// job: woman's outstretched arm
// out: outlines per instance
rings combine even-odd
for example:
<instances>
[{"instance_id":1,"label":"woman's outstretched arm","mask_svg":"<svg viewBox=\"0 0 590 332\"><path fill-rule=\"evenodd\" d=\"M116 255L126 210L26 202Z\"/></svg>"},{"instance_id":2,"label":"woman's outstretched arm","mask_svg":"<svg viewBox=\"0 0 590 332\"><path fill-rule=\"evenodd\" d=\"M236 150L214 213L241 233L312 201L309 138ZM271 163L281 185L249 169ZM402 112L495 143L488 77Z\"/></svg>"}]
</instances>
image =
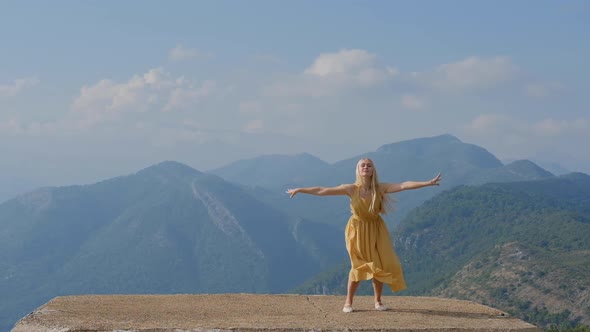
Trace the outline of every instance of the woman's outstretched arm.
<instances>
[{"instance_id":1,"label":"woman's outstretched arm","mask_svg":"<svg viewBox=\"0 0 590 332\"><path fill-rule=\"evenodd\" d=\"M428 181L421 182L415 181L407 181L400 183L384 183L379 185L384 189L384 193L393 193L402 191L407 190L417 189L429 186L438 186L440 181L442 178L440 172L436 177Z\"/></svg>"},{"instance_id":2,"label":"woman's outstretched arm","mask_svg":"<svg viewBox=\"0 0 590 332\"><path fill-rule=\"evenodd\" d=\"M292 197L299 193L309 194L314 195L320 196L341 195L348 195L350 196L352 188L355 185L349 184L344 184L334 187L311 187L288 189L286 192Z\"/></svg>"}]
</instances>

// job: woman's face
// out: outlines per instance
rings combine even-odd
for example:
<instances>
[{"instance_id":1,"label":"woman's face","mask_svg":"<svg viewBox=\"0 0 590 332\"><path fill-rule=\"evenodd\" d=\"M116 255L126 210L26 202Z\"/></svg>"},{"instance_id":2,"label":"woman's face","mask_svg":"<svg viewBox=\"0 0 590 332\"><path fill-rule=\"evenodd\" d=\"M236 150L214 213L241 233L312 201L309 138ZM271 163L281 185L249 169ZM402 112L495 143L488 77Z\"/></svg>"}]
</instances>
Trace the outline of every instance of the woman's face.
<instances>
[{"instance_id":1,"label":"woman's face","mask_svg":"<svg viewBox=\"0 0 590 332\"><path fill-rule=\"evenodd\" d=\"M373 174L373 165L371 161L366 159L362 159L364 160L360 160L357 167L358 167L358 172L361 177L371 177Z\"/></svg>"}]
</instances>

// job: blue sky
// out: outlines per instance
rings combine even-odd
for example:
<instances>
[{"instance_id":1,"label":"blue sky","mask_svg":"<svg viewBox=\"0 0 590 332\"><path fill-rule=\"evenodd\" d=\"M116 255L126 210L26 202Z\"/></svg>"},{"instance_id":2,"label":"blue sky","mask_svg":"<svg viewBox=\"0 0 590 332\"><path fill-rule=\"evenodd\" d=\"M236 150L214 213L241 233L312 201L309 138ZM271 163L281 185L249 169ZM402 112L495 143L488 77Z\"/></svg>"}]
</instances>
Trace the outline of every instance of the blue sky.
<instances>
[{"instance_id":1,"label":"blue sky","mask_svg":"<svg viewBox=\"0 0 590 332\"><path fill-rule=\"evenodd\" d=\"M482 146L503 160L531 158L539 162L556 162L569 170L590 173L590 154L584 145L590 142L590 112L588 107L590 43L590 2L582 1L95 1L3 1L0 5L0 182L5 197L37 186L87 183L129 173L164 160L176 160L205 171L239 159L273 153L290 154L308 151L329 163L370 151L384 144L408 139L450 133L465 142Z\"/></svg>"}]
</instances>

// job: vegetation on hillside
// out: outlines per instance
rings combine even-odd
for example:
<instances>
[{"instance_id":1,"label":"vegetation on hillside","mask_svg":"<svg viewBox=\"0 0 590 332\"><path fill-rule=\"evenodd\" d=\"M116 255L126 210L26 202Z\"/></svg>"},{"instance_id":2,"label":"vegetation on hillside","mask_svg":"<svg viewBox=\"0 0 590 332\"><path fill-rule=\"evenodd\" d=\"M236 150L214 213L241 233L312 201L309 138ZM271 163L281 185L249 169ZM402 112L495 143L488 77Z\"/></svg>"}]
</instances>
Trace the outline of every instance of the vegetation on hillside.
<instances>
[{"instance_id":1,"label":"vegetation on hillside","mask_svg":"<svg viewBox=\"0 0 590 332\"><path fill-rule=\"evenodd\" d=\"M284 292L344 257L339 232L330 225L313 223L301 218L294 219L281 211L258 200L247 191L216 176L204 174L179 163L167 162L143 170L133 175L113 179L92 185L42 189L0 204L0 331L8 330L16 320L55 296L74 294L216 293L229 292L272 293Z\"/></svg>"},{"instance_id":2,"label":"vegetation on hillside","mask_svg":"<svg viewBox=\"0 0 590 332\"><path fill-rule=\"evenodd\" d=\"M434 295L472 300L498 308L545 328L573 328L590 322L589 300L590 296L590 244L587 240L590 236L590 177L583 174L571 174L563 177L533 181L489 184L477 186L461 186L438 195L412 211L393 234L397 251L401 258L409 288L400 295ZM332 294L345 294L345 281L349 266L343 263L332 271L323 273L296 290L300 292L313 292L320 290ZM371 288L367 286L358 293L371 293Z\"/></svg>"},{"instance_id":3,"label":"vegetation on hillside","mask_svg":"<svg viewBox=\"0 0 590 332\"><path fill-rule=\"evenodd\" d=\"M373 158L384 181L417 180L443 171L445 179L444 186L397 194L396 211L385 218L391 227L412 208L431 198L426 204L414 210L393 234L408 279L409 289L401 294L436 294L477 299L543 325L563 328L585 320L590 314L576 309L587 304L587 246L590 205L588 175L571 174L557 178L530 162L520 161L505 165L483 148L464 143L449 134L385 145L374 151L329 165L312 156L304 154L289 158L274 156L237 163L224 170L239 179L250 173L249 183L234 184L175 162L163 162L132 175L115 178L92 185L41 189L0 204L0 310L3 314L0 329L54 296L81 293L267 292L288 291L327 294L345 293L348 268L341 232L349 216L347 197L302 197L292 200L283 192L285 185L335 185L354 181L354 166L360 156ZM527 265L527 271L510 274L496 274L502 267L494 264L511 245L528 255L525 261L504 260L515 271ZM454 285L486 286L489 291L466 293ZM542 181L514 182L470 187L466 186L492 181L504 182L524 179L546 179ZM527 299L525 290L540 290L539 302ZM370 283L363 283L359 294L371 292ZM330 269L325 268L339 261L345 262ZM565 308L556 309L554 303L561 303Z\"/></svg>"}]
</instances>

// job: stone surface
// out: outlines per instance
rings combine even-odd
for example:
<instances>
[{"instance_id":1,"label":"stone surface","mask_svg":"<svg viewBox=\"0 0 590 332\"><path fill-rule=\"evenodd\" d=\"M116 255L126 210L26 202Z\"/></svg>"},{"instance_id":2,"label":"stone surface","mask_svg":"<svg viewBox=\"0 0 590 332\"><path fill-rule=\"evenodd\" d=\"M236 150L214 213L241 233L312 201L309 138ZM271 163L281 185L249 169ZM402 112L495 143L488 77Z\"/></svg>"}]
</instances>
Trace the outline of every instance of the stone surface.
<instances>
[{"instance_id":1,"label":"stone surface","mask_svg":"<svg viewBox=\"0 0 590 332\"><path fill-rule=\"evenodd\" d=\"M341 312L344 297L340 296L227 294L212 295L97 295L56 297L19 321L12 331L17 332L60 331L148 331L152 332L175 331L296 331L312 330L317 331L457 331L541 331L534 326L498 310L471 302L441 298L388 296L383 298L383 303L390 308L386 311L373 310L373 299L369 296L356 296L353 313Z\"/></svg>"}]
</instances>

